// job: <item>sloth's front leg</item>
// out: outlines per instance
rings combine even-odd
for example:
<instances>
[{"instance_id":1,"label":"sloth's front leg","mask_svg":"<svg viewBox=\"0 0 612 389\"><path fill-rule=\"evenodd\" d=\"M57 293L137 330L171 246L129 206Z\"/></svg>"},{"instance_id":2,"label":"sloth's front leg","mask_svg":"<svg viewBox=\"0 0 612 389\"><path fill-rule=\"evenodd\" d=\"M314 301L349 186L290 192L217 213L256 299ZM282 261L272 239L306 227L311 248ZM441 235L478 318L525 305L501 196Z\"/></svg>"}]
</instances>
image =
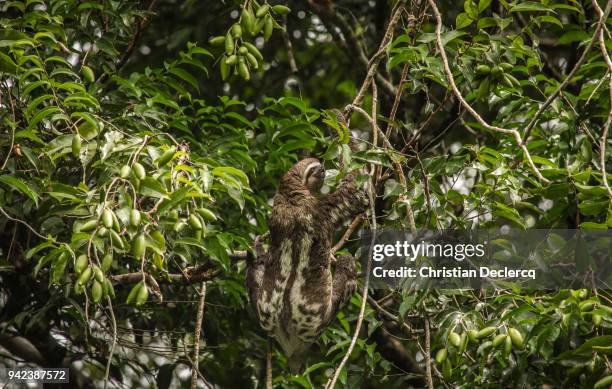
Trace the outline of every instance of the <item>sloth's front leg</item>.
<instances>
[{"instance_id":1,"label":"sloth's front leg","mask_svg":"<svg viewBox=\"0 0 612 389\"><path fill-rule=\"evenodd\" d=\"M337 257L335 264L335 270L332 283L332 304L331 309L328 313L327 321L331 320L336 314L340 310L346 305L355 291L357 286L357 274L355 266L355 259L353 256L344 254Z\"/></svg>"}]
</instances>

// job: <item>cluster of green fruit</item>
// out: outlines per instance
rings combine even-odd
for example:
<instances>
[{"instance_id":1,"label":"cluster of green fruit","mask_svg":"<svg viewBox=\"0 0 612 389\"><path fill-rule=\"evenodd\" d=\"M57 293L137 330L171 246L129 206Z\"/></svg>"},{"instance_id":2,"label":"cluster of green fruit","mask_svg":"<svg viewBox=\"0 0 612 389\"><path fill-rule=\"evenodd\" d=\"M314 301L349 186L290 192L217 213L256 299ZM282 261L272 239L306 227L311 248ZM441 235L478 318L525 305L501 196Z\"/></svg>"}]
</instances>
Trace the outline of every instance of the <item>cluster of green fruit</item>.
<instances>
[{"instance_id":1,"label":"cluster of green fruit","mask_svg":"<svg viewBox=\"0 0 612 389\"><path fill-rule=\"evenodd\" d=\"M81 254L76 258L74 267L77 278L74 288L76 294L81 294L89 281L92 280L91 287L91 297L93 302L97 303L106 296L115 297L115 292L112 283L104 274L106 272L110 269L113 259L112 253L108 252L102 259L100 266L90 264L90 260L86 254Z\"/></svg>"},{"instance_id":2,"label":"cluster of green fruit","mask_svg":"<svg viewBox=\"0 0 612 389\"><path fill-rule=\"evenodd\" d=\"M476 343L485 340L480 346L477 352L481 353L490 348L499 348L503 347L502 351L505 356L509 355L513 348L522 349L524 345L523 335L516 329L508 326L505 333L500 333L491 340L486 340L499 330L497 327L488 326L478 331L471 329L459 334L452 330L447 337L447 347L438 350L435 357L436 362L442 365L442 373L445 379L451 378L452 369L452 365L448 358L449 350L454 351L460 354L465 352L470 341Z\"/></svg>"},{"instance_id":3,"label":"cluster of green fruit","mask_svg":"<svg viewBox=\"0 0 612 389\"><path fill-rule=\"evenodd\" d=\"M512 75L511 72L513 64L503 62L492 67L485 64L478 65L476 68L476 78L481 80L478 91L478 96L482 98L486 97L491 90L491 88L495 83L500 82L510 88L520 88L521 86L519 80Z\"/></svg>"},{"instance_id":4,"label":"cluster of green fruit","mask_svg":"<svg viewBox=\"0 0 612 389\"><path fill-rule=\"evenodd\" d=\"M251 76L251 69L256 70L261 69L263 65L263 56L254 44L245 40L245 37L254 37L262 33L264 40L268 40L271 36L274 28L282 28L274 19L272 15L287 15L291 9L283 5L277 5L271 6L266 3L260 5L255 1L247 1L242 10L239 21L231 26L229 30L225 36L218 36L211 38L209 42L213 45L218 46L224 46L225 53L220 59L220 68L222 79L226 80L232 71L236 74L240 75L244 80L249 80Z\"/></svg>"}]
</instances>

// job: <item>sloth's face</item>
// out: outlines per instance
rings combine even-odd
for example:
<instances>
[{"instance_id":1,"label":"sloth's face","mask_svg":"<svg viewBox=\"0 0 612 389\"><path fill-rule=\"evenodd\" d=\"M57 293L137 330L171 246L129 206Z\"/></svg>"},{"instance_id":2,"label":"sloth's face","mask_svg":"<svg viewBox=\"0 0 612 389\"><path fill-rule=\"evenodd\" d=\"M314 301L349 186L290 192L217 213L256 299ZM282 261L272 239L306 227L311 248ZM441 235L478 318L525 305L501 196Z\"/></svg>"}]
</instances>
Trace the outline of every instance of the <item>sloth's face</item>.
<instances>
[{"instance_id":1,"label":"sloth's face","mask_svg":"<svg viewBox=\"0 0 612 389\"><path fill-rule=\"evenodd\" d=\"M325 176L325 170L323 166L320 162L316 161L311 163L307 165L304 171L303 178L304 185L309 189L311 193L318 193L320 190L323 184Z\"/></svg>"}]
</instances>

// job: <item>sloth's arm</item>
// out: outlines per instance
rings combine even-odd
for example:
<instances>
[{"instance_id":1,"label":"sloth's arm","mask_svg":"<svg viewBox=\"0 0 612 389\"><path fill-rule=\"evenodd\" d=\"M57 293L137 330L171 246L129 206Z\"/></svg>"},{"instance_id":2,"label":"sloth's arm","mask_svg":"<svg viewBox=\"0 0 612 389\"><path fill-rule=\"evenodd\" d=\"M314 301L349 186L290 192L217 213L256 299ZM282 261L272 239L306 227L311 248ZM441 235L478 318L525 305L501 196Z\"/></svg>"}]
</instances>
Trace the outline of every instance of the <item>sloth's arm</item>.
<instances>
[{"instance_id":1,"label":"sloth's arm","mask_svg":"<svg viewBox=\"0 0 612 389\"><path fill-rule=\"evenodd\" d=\"M357 177L358 171L353 171L348 174L341 182L338 188L332 193L326 196L322 200L322 204L327 220L335 227L347 219L360 213L365 211L368 203L367 197L363 189L358 187L357 182Z\"/></svg>"}]
</instances>

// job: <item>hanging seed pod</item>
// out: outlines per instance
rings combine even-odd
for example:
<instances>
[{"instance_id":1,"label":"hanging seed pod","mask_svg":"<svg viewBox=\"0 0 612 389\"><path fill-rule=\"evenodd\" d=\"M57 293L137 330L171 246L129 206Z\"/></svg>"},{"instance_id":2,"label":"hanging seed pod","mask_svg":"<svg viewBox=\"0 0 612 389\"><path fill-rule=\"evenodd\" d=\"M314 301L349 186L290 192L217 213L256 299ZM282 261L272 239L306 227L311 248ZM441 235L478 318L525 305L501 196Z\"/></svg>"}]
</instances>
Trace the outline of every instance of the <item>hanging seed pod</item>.
<instances>
[{"instance_id":1,"label":"hanging seed pod","mask_svg":"<svg viewBox=\"0 0 612 389\"><path fill-rule=\"evenodd\" d=\"M78 158L80 156L80 152L82 147L81 136L77 133L75 133L72 137L72 154L74 158Z\"/></svg>"},{"instance_id":2,"label":"hanging seed pod","mask_svg":"<svg viewBox=\"0 0 612 389\"><path fill-rule=\"evenodd\" d=\"M131 172L131 168L127 165L123 165L121 169L120 170L120 177L124 179L125 179L129 176Z\"/></svg>"},{"instance_id":3,"label":"hanging seed pod","mask_svg":"<svg viewBox=\"0 0 612 389\"><path fill-rule=\"evenodd\" d=\"M132 168L137 178L140 180L144 179L146 176L146 172L143 165L137 162L135 162Z\"/></svg>"},{"instance_id":4,"label":"hanging seed pod","mask_svg":"<svg viewBox=\"0 0 612 389\"><path fill-rule=\"evenodd\" d=\"M263 61L263 56L256 46L248 42L243 42L243 45L248 49L250 53L254 55L259 61Z\"/></svg>"},{"instance_id":5,"label":"hanging seed pod","mask_svg":"<svg viewBox=\"0 0 612 389\"><path fill-rule=\"evenodd\" d=\"M225 40L225 36L216 36L209 39L209 43L214 46L221 46L224 44Z\"/></svg>"},{"instance_id":6,"label":"hanging seed pod","mask_svg":"<svg viewBox=\"0 0 612 389\"><path fill-rule=\"evenodd\" d=\"M203 226L201 222L196 215L192 214L189 217L189 223L192 228L196 230L202 230L203 228Z\"/></svg>"},{"instance_id":7,"label":"hanging seed pod","mask_svg":"<svg viewBox=\"0 0 612 389\"><path fill-rule=\"evenodd\" d=\"M231 28L231 32L233 37L236 39L240 38L242 34L242 29L240 25L241 24L235 23Z\"/></svg>"},{"instance_id":8,"label":"hanging seed pod","mask_svg":"<svg viewBox=\"0 0 612 389\"><path fill-rule=\"evenodd\" d=\"M111 253L107 253L103 258L101 263L102 271L106 272L107 271L109 270L112 265L113 259L113 257Z\"/></svg>"},{"instance_id":9,"label":"hanging seed pod","mask_svg":"<svg viewBox=\"0 0 612 389\"><path fill-rule=\"evenodd\" d=\"M141 305L145 303L148 299L149 294L148 289L148 287L143 283L142 287L139 290L135 301L136 305Z\"/></svg>"},{"instance_id":10,"label":"hanging seed pod","mask_svg":"<svg viewBox=\"0 0 612 389\"><path fill-rule=\"evenodd\" d=\"M461 344L461 338L459 334L455 332L451 332L449 335L448 340L450 343L451 344L456 347L459 348Z\"/></svg>"},{"instance_id":11,"label":"hanging seed pod","mask_svg":"<svg viewBox=\"0 0 612 389\"><path fill-rule=\"evenodd\" d=\"M254 15L258 18L264 17L268 12L270 8L271 7L267 4L264 4L258 8L256 14Z\"/></svg>"},{"instance_id":12,"label":"hanging seed pod","mask_svg":"<svg viewBox=\"0 0 612 389\"><path fill-rule=\"evenodd\" d=\"M98 229L98 233L97 234L101 237L107 237L109 233L109 229L103 226Z\"/></svg>"},{"instance_id":13,"label":"hanging seed pod","mask_svg":"<svg viewBox=\"0 0 612 389\"><path fill-rule=\"evenodd\" d=\"M523 345L523 337L522 335L517 329L513 328L508 328L508 333L510 337L512 342L517 348L522 349Z\"/></svg>"},{"instance_id":14,"label":"hanging seed pod","mask_svg":"<svg viewBox=\"0 0 612 389\"><path fill-rule=\"evenodd\" d=\"M114 212L111 211L112 221L113 221L113 225L112 225L114 230L118 232L120 232L121 228L120 227L119 220Z\"/></svg>"},{"instance_id":15,"label":"hanging seed pod","mask_svg":"<svg viewBox=\"0 0 612 389\"><path fill-rule=\"evenodd\" d=\"M272 17L268 14L267 14L264 19L264 24L263 28L264 34L264 40L267 41L272 35L274 26Z\"/></svg>"},{"instance_id":16,"label":"hanging seed pod","mask_svg":"<svg viewBox=\"0 0 612 389\"><path fill-rule=\"evenodd\" d=\"M103 272L102 271L98 266L94 265L93 268L93 274L95 279L99 282L103 282L104 278Z\"/></svg>"},{"instance_id":17,"label":"hanging seed pod","mask_svg":"<svg viewBox=\"0 0 612 389\"><path fill-rule=\"evenodd\" d=\"M227 65L225 57L220 60L220 71L222 80L225 81L227 78L229 74L229 65Z\"/></svg>"},{"instance_id":18,"label":"hanging seed pod","mask_svg":"<svg viewBox=\"0 0 612 389\"><path fill-rule=\"evenodd\" d=\"M248 67L244 61L245 60L241 60L238 64L238 71L241 77L247 81L250 79L250 73Z\"/></svg>"},{"instance_id":19,"label":"hanging seed pod","mask_svg":"<svg viewBox=\"0 0 612 389\"><path fill-rule=\"evenodd\" d=\"M436 362L440 363L440 364L444 362L446 359L448 355L448 350L445 348L438 350L435 357Z\"/></svg>"},{"instance_id":20,"label":"hanging seed pod","mask_svg":"<svg viewBox=\"0 0 612 389\"><path fill-rule=\"evenodd\" d=\"M141 214L138 210L134 209L133 208L130 212L130 218L129 216L130 224L130 225L134 227L138 227L140 225L141 221Z\"/></svg>"},{"instance_id":21,"label":"hanging seed pod","mask_svg":"<svg viewBox=\"0 0 612 389\"><path fill-rule=\"evenodd\" d=\"M206 208L201 208L197 209L198 214L207 221L212 222L217 221L217 217L215 213L210 210Z\"/></svg>"},{"instance_id":22,"label":"hanging seed pod","mask_svg":"<svg viewBox=\"0 0 612 389\"><path fill-rule=\"evenodd\" d=\"M172 146L167 150L158 158L156 162L158 167L160 167L166 165L173 158L175 153L176 153L176 146Z\"/></svg>"},{"instance_id":23,"label":"hanging seed pod","mask_svg":"<svg viewBox=\"0 0 612 389\"><path fill-rule=\"evenodd\" d=\"M140 289L143 287L143 283L142 281L138 283L131 289L131 290L125 302L129 304L134 302L136 298L139 294Z\"/></svg>"},{"instance_id":24,"label":"hanging seed pod","mask_svg":"<svg viewBox=\"0 0 612 389\"><path fill-rule=\"evenodd\" d=\"M231 54L225 61L225 63L230 66L231 66L235 65L238 61L238 56L234 54Z\"/></svg>"},{"instance_id":25,"label":"hanging seed pod","mask_svg":"<svg viewBox=\"0 0 612 389\"><path fill-rule=\"evenodd\" d=\"M92 230L96 227L98 223L97 220L93 219L88 221L83 224L78 228L78 232L87 232Z\"/></svg>"},{"instance_id":26,"label":"hanging seed pod","mask_svg":"<svg viewBox=\"0 0 612 389\"><path fill-rule=\"evenodd\" d=\"M468 330L467 333L468 336L471 341L476 341L478 338L478 331L474 330Z\"/></svg>"},{"instance_id":27,"label":"hanging seed pod","mask_svg":"<svg viewBox=\"0 0 612 389\"><path fill-rule=\"evenodd\" d=\"M94 303L98 303L102 297L103 293L103 288L101 283L98 280L94 281L91 288L92 300Z\"/></svg>"},{"instance_id":28,"label":"hanging seed pod","mask_svg":"<svg viewBox=\"0 0 612 389\"><path fill-rule=\"evenodd\" d=\"M258 69L259 65L257 59L250 53L246 53L245 57L249 63L250 63L253 68L254 69Z\"/></svg>"},{"instance_id":29,"label":"hanging seed pod","mask_svg":"<svg viewBox=\"0 0 612 389\"><path fill-rule=\"evenodd\" d=\"M85 285L90 278L92 274L92 268L90 267L85 268L77 280L77 284L81 285Z\"/></svg>"},{"instance_id":30,"label":"hanging seed pod","mask_svg":"<svg viewBox=\"0 0 612 389\"><path fill-rule=\"evenodd\" d=\"M95 76L93 70L88 66L84 65L83 67L82 65L81 71L84 78L87 82L91 83L95 81Z\"/></svg>"},{"instance_id":31,"label":"hanging seed pod","mask_svg":"<svg viewBox=\"0 0 612 389\"><path fill-rule=\"evenodd\" d=\"M493 347L497 347L507 340L505 339L509 336L505 334L500 334L496 336L495 336L492 342Z\"/></svg>"},{"instance_id":32,"label":"hanging seed pod","mask_svg":"<svg viewBox=\"0 0 612 389\"><path fill-rule=\"evenodd\" d=\"M84 254L80 254L77 258L75 262L75 270L77 274L81 274L87 267L89 265L89 261L87 256Z\"/></svg>"},{"instance_id":33,"label":"hanging seed pod","mask_svg":"<svg viewBox=\"0 0 612 389\"><path fill-rule=\"evenodd\" d=\"M490 74L491 70L490 66L482 64L483 65L478 65L475 70L478 75L486 75Z\"/></svg>"},{"instance_id":34,"label":"hanging seed pod","mask_svg":"<svg viewBox=\"0 0 612 389\"><path fill-rule=\"evenodd\" d=\"M109 229L110 237L111 237L111 241L115 247L121 250L124 250L125 248L123 241L117 232L111 229Z\"/></svg>"},{"instance_id":35,"label":"hanging seed pod","mask_svg":"<svg viewBox=\"0 0 612 389\"><path fill-rule=\"evenodd\" d=\"M486 327L477 332L477 338L480 339L488 337L496 331L496 328L494 327Z\"/></svg>"},{"instance_id":36,"label":"hanging seed pod","mask_svg":"<svg viewBox=\"0 0 612 389\"><path fill-rule=\"evenodd\" d=\"M113 227L113 218L112 211L106 208L105 208L102 213L102 221L105 227L110 229L111 228Z\"/></svg>"},{"instance_id":37,"label":"hanging seed pod","mask_svg":"<svg viewBox=\"0 0 612 389\"><path fill-rule=\"evenodd\" d=\"M255 24L254 16L251 10L247 8L244 8L241 14L240 21L243 31L250 35L253 35L254 29L254 22Z\"/></svg>"},{"instance_id":38,"label":"hanging seed pod","mask_svg":"<svg viewBox=\"0 0 612 389\"><path fill-rule=\"evenodd\" d=\"M289 7L282 5L276 5L272 7L273 12L280 15L285 15L291 12L291 10Z\"/></svg>"},{"instance_id":39,"label":"hanging seed pod","mask_svg":"<svg viewBox=\"0 0 612 389\"><path fill-rule=\"evenodd\" d=\"M504 355L509 355L512 350L513 342L511 338L512 337L507 336L505 339L504 348Z\"/></svg>"},{"instance_id":40,"label":"hanging seed pod","mask_svg":"<svg viewBox=\"0 0 612 389\"><path fill-rule=\"evenodd\" d=\"M116 297L115 291L111 281L107 278L105 278L103 287L104 286L106 290L106 294L114 298Z\"/></svg>"},{"instance_id":41,"label":"hanging seed pod","mask_svg":"<svg viewBox=\"0 0 612 389\"><path fill-rule=\"evenodd\" d=\"M133 245L133 255L137 258L141 258L144 254L146 250L146 240L144 235L140 233L136 238Z\"/></svg>"},{"instance_id":42,"label":"hanging seed pod","mask_svg":"<svg viewBox=\"0 0 612 389\"><path fill-rule=\"evenodd\" d=\"M234 41L231 35L231 34L228 33L225 38L225 44L224 42L225 50L226 54L229 55L233 53L234 49Z\"/></svg>"}]
</instances>

